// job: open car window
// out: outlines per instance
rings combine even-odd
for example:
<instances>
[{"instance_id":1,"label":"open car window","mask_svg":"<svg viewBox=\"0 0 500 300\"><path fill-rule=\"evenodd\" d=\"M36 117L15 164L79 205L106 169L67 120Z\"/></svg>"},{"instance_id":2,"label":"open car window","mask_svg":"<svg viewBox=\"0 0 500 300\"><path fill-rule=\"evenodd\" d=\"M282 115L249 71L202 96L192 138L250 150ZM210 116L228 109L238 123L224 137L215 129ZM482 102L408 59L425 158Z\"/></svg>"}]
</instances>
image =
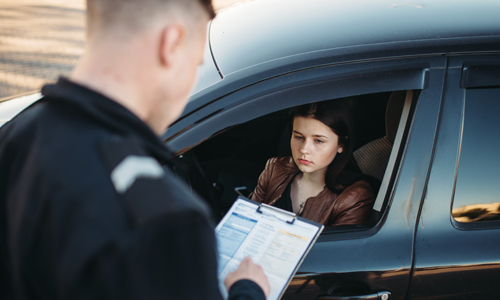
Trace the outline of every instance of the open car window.
<instances>
[{"instance_id":1,"label":"open car window","mask_svg":"<svg viewBox=\"0 0 500 300\"><path fill-rule=\"evenodd\" d=\"M220 219L238 197L238 193L246 196L255 189L259 175L264 169L266 162L269 158L291 156L290 146L291 130L290 109L284 109L255 119L229 129L185 152L180 158L192 166L185 177L200 195L206 198L215 197L217 219ZM374 177L379 180L380 190L374 207L376 215L374 221L379 217L384 205L386 192L391 183L392 171L397 165L399 151L404 141L405 128L409 118L412 105L414 90L369 94L337 99L347 101L353 114L355 131L355 147L354 155L363 173ZM387 132L386 112L391 109L395 109L396 113L392 115L393 126L391 133ZM389 105L393 101L395 94L400 98L395 101L397 108ZM202 184L201 176L205 176L207 182ZM361 160L369 162L368 164L360 164ZM203 174L196 174L200 168ZM375 176L378 171L379 176Z\"/></svg>"},{"instance_id":2,"label":"open car window","mask_svg":"<svg viewBox=\"0 0 500 300\"><path fill-rule=\"evenodd\" d=\"M309 75L291 73L292 78L275 78L263 83L243 89L202 108L194 114L186 116L174 125L167 139L168 145L180 152L176 160L186 167L178 172L184 177L196 192L209 202L218 222L240 194L248 195L254 188L268 158L289 156L291 131L290 112L293 106L322 101L339 100L347 101L353 114L355 131L355 161L383 161L378 168L378 178L380 185L371 220L368 224L326 227L323 235L340 231L358 231L374 227L382 218L390 202L391 192L403 153L414 110L421 91L426 88L429 64L421 62L407 62L407 68L401 66L399 60L393 67L375 68L378 63L368 63L365 70L360 66L354 71L339 72L345 66L327 67L308 71ZM396 95L398 103L396 113L392 112L390 134L387 129L386 114L395 108L389 104ZM376 143L385 139L385 155L381 159L373 149L383 147ZM359 165L364 174L373 175L367 171L373 166L367 166ZM300 85L293 80L304 81Z\"/></svg>"}]
</instances>

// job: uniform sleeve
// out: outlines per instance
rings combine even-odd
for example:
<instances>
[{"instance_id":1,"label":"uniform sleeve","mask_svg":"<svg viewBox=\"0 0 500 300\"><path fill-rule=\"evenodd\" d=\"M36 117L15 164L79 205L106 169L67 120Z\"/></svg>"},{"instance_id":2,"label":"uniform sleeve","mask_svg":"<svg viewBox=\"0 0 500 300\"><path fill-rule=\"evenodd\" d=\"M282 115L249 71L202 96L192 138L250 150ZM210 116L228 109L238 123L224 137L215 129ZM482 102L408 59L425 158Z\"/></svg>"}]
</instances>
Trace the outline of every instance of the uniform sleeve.
<instances>
[{"instance_id":1,"label":"uniform sleeve","mask_svg":"<svg viewBox=\"0 0 500 300\"><path fill-rule=\"evenodd\" d=\"M213 225L206 215L196 210L185 210L177 211L173 208L171 214L159 215L143 223L129 234L121 239L113 241L89 258L70 292L63 299L104 299L108 300L121 299L145 299L222 300L218 285L216 251L216 245ZM234 284L229 294L229 300L266 300L260 287L252 281L244 280Z\"/></svg>"},{"instance_id":2,"label":"uniform sleeve","mask_svg":"<svg viewBox=\"0 0 500 300\"><path fill-rule=\"evenodd\" d=\"M261 288L254 282L249 280L240 280L232 285L229 292L229 300L266 300L265 295Z\"/></svg>"},{"instance_id":3,"label":"uniform sleeve","mask_svg":"<svg viewBox=\"0 0 500 300\"><path fill-rule=\"evenodd\" d=\"M61 240L61 257L67 256L67 259L57 259L62 269L57 271L58 281L57 286L63 287L60 299L150 299L221 300L217 277L217 257L214 227L208 207L182 182L167 168L163 169L154 158L144 155L139 147L134 147L134 141L116 139L102 144L103 160L106 168L105 179L93 189L95 194L73 202L81 206L77 209L67 209L77 215L82 213L82 208L92 203L108 205L107 215L102 214L92 220L88 214L82 217L80 222L72 222L73 226L63 233L68 241ZM115 198L99 196L103 189L114 193ZM90 247L83 243L82 234L87 234ZM67 220L58 224L68 224Z\"/></svg>"},{"instance_id":4,"label":"uniform sleeve","mask_svg":"<svg viewBox=\"0 0 500 300\"><path fill-rule=\"evenodd\" d=\"M57 224L73 224L65 229L59 225L66 240L58 239L59 251L56 274L59 299L104 299L108 300L145 299L222 300L217 277L217 249L213 223L207 206L167 169L162 170L148 157L127 140L119 140L103 144L102 150L108 178L91 191L96 194L86 197L74 195L83 199L72 201L81 207L64 210L82 216L80 221L73 217ZM99 214L98 218L90 219L88 214L82 215L83 207L87 207L91 203L95 203L97 209L99 202L108 205L107 215ZM97 195L105 189L114 193L116 199ZM114 215L120 216L119 222ZM93 213L99 210L89 209ZM89 237L83 240L82 235ZM71 198L67 196L60 200Z\"/></svg>"},{"instance_id":5,"label":"uniform sleeve","mask_svg":"<svg viewBox=\"0 0 500 300\"><path fill-rule=\"evenodd\" d=\"M108 245L90 259L73 289L66 299L205 299L219 300L222 298L218 289L217 273L216 250L213 228L203 215L187 211L164 216L152 221L138 229L122 240Z\"/></svg>"},{"instance_id":6,"label":"uniform sleeve","mask_svg":"<svg viewBox=\"0 0 500 300\"><path fill-rule=\"evenodd\" d=\"M339 196L336 201L338 204L336 208L332 211L329 222L330 225L350 225L368 222L370 218L375 197L374 193L370 185L364 181L359 181L346 188Z\"/></svg>"},{"instance_id":7,"label":"uniform sleeve","mask_svg":"<svg viewBox=\"0 0 500 300\"><path fill-rule=\"evenodd\" d=\"M273 172L276 160L276 158L272 158L267 161L265 168L259 177L257 185L255 189L249 197L250 199L261 203L265 201L269 183L271 179Z\"/></svg>"}]
</instances>

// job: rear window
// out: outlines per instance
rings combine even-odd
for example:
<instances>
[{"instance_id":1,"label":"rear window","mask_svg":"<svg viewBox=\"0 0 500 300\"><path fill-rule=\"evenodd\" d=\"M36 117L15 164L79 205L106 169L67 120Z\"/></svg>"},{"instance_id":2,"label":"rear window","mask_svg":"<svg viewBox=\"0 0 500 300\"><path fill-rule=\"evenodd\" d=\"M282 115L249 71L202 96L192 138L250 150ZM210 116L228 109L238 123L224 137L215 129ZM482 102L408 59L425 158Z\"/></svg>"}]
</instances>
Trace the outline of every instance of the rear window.
<instances>
[{"instance_id":1,"label":"rear window","mask_svg":"<svg viewBox=\"0 0 500 300\"><path fill-rule=\"evenodd\" d=\"M452 210L452 216L456 221L464 223L495 221L500 221L500 92L500 88L467 89L465 103L463 121L463 131L459 164L456 183L455 195Z\"/></svg>"}]
</instances>

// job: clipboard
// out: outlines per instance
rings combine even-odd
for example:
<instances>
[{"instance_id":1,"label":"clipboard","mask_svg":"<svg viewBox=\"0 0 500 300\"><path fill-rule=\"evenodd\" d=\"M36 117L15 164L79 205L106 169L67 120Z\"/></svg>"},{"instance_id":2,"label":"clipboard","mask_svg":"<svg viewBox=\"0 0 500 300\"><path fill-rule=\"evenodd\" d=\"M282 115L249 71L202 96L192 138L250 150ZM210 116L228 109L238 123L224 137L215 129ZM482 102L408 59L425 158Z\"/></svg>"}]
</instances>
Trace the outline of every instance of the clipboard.
<instances>
[{"instance_id":1,"label":"clipboard","mask_svg":"<svg viewBox=\"0 0 500 300\"><path fill-rule=\"evenodd\" d=\"M291 280L324 228L321 224L305 219L290 212L273 206L256 202L240 196L215 229L218 248L218 273L219 287L224 299L228 298L228 294L223 283L226 276L237 268L244 257L251 256L254 262L262 266L271 286L271 291L266 300L275 300L280 299Z\"/></svg>"}]
</instances>

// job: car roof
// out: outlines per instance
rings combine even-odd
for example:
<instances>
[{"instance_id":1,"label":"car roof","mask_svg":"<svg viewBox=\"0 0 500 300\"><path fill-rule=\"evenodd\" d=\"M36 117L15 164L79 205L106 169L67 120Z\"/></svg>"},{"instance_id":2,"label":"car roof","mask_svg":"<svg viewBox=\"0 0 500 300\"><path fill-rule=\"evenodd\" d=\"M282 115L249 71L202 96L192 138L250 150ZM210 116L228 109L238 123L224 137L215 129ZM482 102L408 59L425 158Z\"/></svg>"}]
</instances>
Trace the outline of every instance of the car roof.
<instances>
[{"instance_id":1,"label":"car roof","mask_svg":"<svg viewBox=\"0 0 500 300\"><path fill-rule=\"evenodd\" d=\"M41 93L31 93L19 95L15 97L10 98L0 99L0 128L7 122L27 107L33 103L41 98Z\"/></svg>"},{"instance_id":2,"label":"car roof","mask_svg":"<svg viewBox=\"0 0 500 300\"><path fill-rule=\"evenodd\" d=\"M497 51L500 38L500 19L498 15L500 8L500 1L496 0L463 1L459 0L338 0L331 1L321 0L257 0L243 2L236 6L221 11L213 21L210 28L210 45L214 59L222 75L226 76L238 71L268 62L314 53L338 50L339 53L347 49L359 59L375 57L378 51L380 56L386 56L392 49L397 50L403 47L412 51L405 50L400 53L412 55L420 55L440 52ZM365 49L357 52L352 50L357 47ZM435 46L442 43L445 48Z\"/></svg>"}]
</instances>

